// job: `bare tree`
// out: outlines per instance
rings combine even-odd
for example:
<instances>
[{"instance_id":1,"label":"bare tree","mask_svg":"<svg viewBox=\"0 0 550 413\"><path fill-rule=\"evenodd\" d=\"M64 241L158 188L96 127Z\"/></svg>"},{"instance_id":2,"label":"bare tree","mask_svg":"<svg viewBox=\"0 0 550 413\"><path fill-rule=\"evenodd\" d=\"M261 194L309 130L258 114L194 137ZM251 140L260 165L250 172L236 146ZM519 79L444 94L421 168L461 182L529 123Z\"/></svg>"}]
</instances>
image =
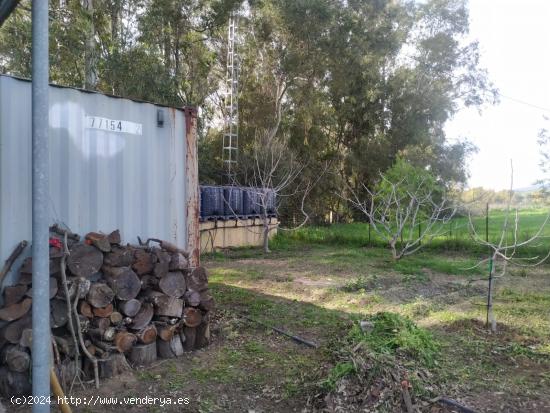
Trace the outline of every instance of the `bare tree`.
<instances>
[{"instance_id":1,"label":"bare tree","mask_svg":"<svg viewBox=\"0 0 550 413\"><path fill-rule=\"evenodd\" d=\"M350 188L351 197L343 197L366 216L371 226L377 234L386 240L392 252L392 258L398 260L419 250L425 244L445 231L445 224L449 222L456 212L456 208L443 192L439 193L439 189L430 184L429 179L425 178L415 180L405 176L398 180L388 178L385 174L381 174L381 181L376 190L371 190L364 184L360 185L367 195L362 199L358 192Z\"/></svg>"},{"instance_id":2,"label":"bare tree","mask_svg":"<svg viewBox=\"0 0 550 413\"><path fill-rule=\"evenodd\" d=\"M505 276L507 272L508 265L527 266L533 266L540 265L550 256L550 252L542 258L538 256L534 256L525 258L517 257L516 254L519 248L525 247L540 239L545 228L550 218L550 212L546 217L534 235L524 240L519 239L520 216L517 208L513 209L512 204L514 195L513 186L513 167L511 164L511 177L503 224L497 242L491 242L484 239L477 233L470 212L469 215L469 224L471 236L475 242L488 248L490 252L489 257L478 262L473 268L478 267L485 263L489 263L489 275L485 278L473 280L470 282L488 280L486 323L493 333L497 331L496 318L493 309L493 305L495 286L496 280Z\"/></svg>"}]
</instances>

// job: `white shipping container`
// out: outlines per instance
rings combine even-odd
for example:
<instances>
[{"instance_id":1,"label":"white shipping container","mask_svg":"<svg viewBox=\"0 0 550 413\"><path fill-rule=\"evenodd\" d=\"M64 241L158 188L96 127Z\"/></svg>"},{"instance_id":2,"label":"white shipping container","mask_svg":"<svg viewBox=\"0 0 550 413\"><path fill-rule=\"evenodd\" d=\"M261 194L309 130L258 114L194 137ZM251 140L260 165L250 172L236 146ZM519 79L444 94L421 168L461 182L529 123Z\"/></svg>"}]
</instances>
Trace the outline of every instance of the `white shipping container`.
<instances>
[{"instance_id":1,"label":"white shipping container","mask_svg":"<svg viewBox=\"0 0 550 413\"><path fill-rule=\"evenodd\" d=\"M51 224L58 223L81 235L91 231L109 232L119 228L124 242L137 243L137 237L153 237L167 240L185 249L193 249L198 235L198 178L194 119L189 109L178 109L70 88L49 86L49 101L50 205ZM21 239L31 241L31 81L0 75L0 258L2 263ZM13 270L2 285L10 285L14 280Z\"/></svg>"}]
</instances>

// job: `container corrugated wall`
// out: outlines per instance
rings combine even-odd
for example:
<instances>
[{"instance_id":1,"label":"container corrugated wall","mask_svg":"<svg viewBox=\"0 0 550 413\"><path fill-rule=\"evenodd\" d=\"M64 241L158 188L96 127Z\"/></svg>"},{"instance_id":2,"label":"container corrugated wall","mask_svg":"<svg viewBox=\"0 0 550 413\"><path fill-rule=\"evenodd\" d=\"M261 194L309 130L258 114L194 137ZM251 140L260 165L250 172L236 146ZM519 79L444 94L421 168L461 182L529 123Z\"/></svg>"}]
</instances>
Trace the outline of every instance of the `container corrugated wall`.
<instances>
[{"instance_id":1,"label":"container corrugated wall","mask_svg":"<svg viewBox=\"0 0 550 413\"><path fill-rule=\"evenodd\" d=\"M137 237L154 237L168 240L183 248L188 248L188 209L189 192L196 190L187 175L188 152L197 150L186 146L186 111L77 90L50 86L50 93L50 206L52 222L62 223L81 235L91 231L109 231L120 229L124 242L137 243ZM21 239L31 240L31 82L5 76L0 76L0 258L2 263ZM160 109L164 122L162 127L157 126L157 114Z\"/></svg>"}]
</instances>

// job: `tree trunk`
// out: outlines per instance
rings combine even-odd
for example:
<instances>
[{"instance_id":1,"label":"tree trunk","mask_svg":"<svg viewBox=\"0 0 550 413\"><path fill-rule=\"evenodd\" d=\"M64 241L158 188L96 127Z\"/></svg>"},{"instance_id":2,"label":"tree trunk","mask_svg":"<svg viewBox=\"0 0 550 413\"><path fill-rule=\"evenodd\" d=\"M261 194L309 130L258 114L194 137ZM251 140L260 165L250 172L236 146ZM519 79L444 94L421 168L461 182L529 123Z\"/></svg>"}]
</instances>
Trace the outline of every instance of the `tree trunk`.
<instances>
[{"instance_id":1,"label":"tree trunk","mask_svg":"<svg viewBox=\"0 0 550 413\"><path fill-rule=\"evenodd\" d=\"M263 252L266 254L270 253L269 244L269 222L266 216L265 216L261 219L263 219Z\"/></svg>"},{"instance_id":2,"label":"tree trunk","mask_svg":"<svg viewBox=\"0 0 550 413\"><path fill-rule=\"evenodd\" d=\"M97 85L97 57L95 39L94 12L93 0L82 0L82 6L86 13L88 18L88 24L86 32L85 65L85 89L91 90L95 90Z\"/></svg>"}]
</instances>

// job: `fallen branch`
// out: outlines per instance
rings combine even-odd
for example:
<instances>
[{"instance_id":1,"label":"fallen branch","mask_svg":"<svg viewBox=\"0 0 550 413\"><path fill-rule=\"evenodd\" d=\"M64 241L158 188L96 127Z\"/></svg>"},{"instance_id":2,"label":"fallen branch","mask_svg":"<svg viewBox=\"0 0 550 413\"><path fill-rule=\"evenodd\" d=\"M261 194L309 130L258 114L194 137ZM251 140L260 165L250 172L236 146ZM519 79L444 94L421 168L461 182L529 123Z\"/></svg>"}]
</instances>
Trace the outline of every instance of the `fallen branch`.
<instances>
[{"instance_id":1,"label":"fallen branch","mask_svg":"<svg viewBox=\"0 0 550 413\"><path fill-rule=\"evenodd\" d=\"M462 405L456 401L454 400L443 397L437 397L437 398L430 401L433 403L438 403L452 407L458 409L460 412L465 413L477 413L476 411Z\"/></svg>"},{"instance_id":2,"label":"fallen branch","mask_svg":"<svg viewBox=\"0 0 550 413\"><path fill-rule=\"evenodd\" d=\"M91 362L93 366L95 383L96 389L100 388L99 387L99 382L98 363L97 358L92 355L88 350L84 342L79 320L77 320L77 329L78 337L82 350L87 357ZM74 314L78 314L77 307L81 290L81 284L82 286L80 279L77 282L77 290L73 305L73 310Z\"/></svg>"},{"instance_id":3,"label":"fallen branch","mask_svg":"<svg viewBox=\"0 0 550 413\"><path fill-rule=\"evenodd\" d=\"M13 264L26 247L28 245L28 241L24 240L18 244L5 262L5 263L0 273L0 288L1 286L4 278L10 270Z\"/></svg>"},{"instance_id":4,"label":"fallen branch","mask_svg":"<svg viewBox=\"0 0 550 413\"><path fill-rule=\"evenodd\" d=\"M270 326L262 322L244 315L242 317L247 320L254 322L267 328L271 329L276 332L290 338L296 342L303 344L307 346L315 349L319 348L318 344L309 341L302 338L298 336L293 335L283 330L276 327Z\"/></svg>"},{"instance_id":5,"label":"fallen branch","mask_svg":"<svg viewBox=\"0 0 550 413\"><path fill-rule=\"evenodd\" d=\"M73 317L73 313L71 305L71 300L68 285L66 273L66 257L70 254L68 248L67 244L68 238L68 234L65 230L64 236L63 249L63 255L61 259L60 269L65 297L66 297L67 312L68 320L69 330L73 339L74 344L75 348L75 377L73 377L73 384L79 373L79 361L80 357L79 346L74 326L73 320L78 320L78 313L74 312L74 319ZM78 302L78 290L77 292L75 302Z\"/></svg>"}]
</instances>

